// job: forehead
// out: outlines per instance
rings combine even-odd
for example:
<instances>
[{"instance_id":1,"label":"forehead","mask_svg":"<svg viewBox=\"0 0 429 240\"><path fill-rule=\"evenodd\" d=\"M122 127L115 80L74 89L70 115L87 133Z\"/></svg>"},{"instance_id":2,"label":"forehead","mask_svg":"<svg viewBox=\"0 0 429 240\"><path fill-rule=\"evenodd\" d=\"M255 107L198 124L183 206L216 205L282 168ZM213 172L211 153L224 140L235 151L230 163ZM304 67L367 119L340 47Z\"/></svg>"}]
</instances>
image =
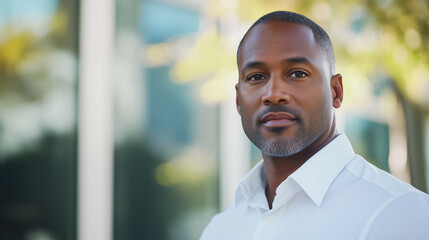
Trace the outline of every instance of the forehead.
<instances>
[{"instance_id":1,"label":"forehead","mask_svg":"<svg viewBox=\"0 0 429 240\"><path fill-rule=\"evenodd\" d=\"M321 53L314 38L314 34L310 28L301 24L276 21L274 22L264 23L260 23L251 29L246 36L240 49L239 62L239 66L242 66L245 62L252 61L260 61L267 57L272 59L278 56L283 58L294 57L304 57L311 60L319 60Z\"/></svg>"}]
</instances>

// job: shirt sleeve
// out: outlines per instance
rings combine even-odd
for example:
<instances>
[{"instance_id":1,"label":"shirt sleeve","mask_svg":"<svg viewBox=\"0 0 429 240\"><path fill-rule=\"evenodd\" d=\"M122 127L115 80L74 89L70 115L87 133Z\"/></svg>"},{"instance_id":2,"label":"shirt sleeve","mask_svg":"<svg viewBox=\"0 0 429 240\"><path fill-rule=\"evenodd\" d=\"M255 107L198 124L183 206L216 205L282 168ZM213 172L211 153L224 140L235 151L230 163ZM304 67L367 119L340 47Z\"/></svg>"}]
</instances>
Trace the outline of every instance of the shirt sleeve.
<instances>
[{"instance_id":1,"label":"shirt sleeve","mask_svg":"<svg viewBox=\"0 0 429 240\"><path fill-rule=\"evenodd\" d=\"M381 239L398 240L408 239L419 240L425 240L429 239L429 196L422 193L411 193L399 197L393 201L380 211L368 229L367 235L360 239L377 240Z\"/></svg>"}]
</instances>

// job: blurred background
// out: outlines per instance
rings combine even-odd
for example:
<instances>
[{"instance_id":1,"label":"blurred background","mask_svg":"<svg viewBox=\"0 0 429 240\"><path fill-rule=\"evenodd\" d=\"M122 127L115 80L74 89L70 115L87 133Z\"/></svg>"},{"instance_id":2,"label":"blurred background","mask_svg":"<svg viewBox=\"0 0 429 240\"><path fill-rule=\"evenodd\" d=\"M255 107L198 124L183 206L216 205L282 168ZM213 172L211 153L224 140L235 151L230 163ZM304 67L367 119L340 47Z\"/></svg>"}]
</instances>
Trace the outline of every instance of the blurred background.
<instances>
[{"instance_id":1,"label":"blurred background","mask_svg":"<svg viewBox=\"0 0 429 240\"><path fill-rule=\"evenodd\" d=\"M343 75L345 97L343 105L337 112L339 129L348 135L356 151L374 164L425 192L429 191L429 44L429 2L424 0L333 0L329 1L317 0L100 0L89 1L59 0L0 0L0 240L107 239L123 240L134 239L179 240L197 239L213 215L233 203L235 189L240 179L261 157L259 151L244 136L235 106L235 84L238 78L235 60L236 49L241 38L253 22L264 14L274 10L290 10L304 14L320 24L332 38L337 61L337 71Z\"/></svg>"}]
</instances>

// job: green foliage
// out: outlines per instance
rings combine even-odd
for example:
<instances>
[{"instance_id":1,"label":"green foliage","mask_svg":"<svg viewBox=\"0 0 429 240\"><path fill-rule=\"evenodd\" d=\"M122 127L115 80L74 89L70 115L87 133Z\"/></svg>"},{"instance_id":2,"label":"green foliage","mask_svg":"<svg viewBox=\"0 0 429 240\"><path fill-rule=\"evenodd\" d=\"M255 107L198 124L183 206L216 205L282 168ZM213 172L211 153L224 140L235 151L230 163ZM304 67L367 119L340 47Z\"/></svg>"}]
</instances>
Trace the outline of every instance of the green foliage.
<instances>
[{"instance_id":1,"label":"green foliage","mask_svg":"<svg viewBox=\"0 0 429 240\"><path fill-rule=\"evenodd\" d=\"M394 79L402 92L411 100L427 106L425 89L429 86L429 35L429 2L422 0L411 0L407 1L397 0L366 0L362 1L352 0L341 1L337 0L326 1L310 0L301 1L293 0L289 1L277 0L267 1L259 0L216 1L212 0L208 11L209 15L221 20L235 14L243 24L248 26L263 14L277 10L288 10L301 13L311 18L323 27L331 37L334 47L337 60L338 72L343 73L345 88L354 87L346 91L356 91L356 89L365 89L368 84L374 84L380 80L377 76ZM217 71L224 71L235 67L233 63L212 64L218 68L208 68L204 65L209 59L216 61L221 59L210 59L218 54L210 54L215 49L222 49L223 47L219 45L203 48L199 45L194 48L194 55L199 57L192 62L193 69L198 71L199 80L201 76L213 74ZM218 31L220 40L229 38L228 33L222 30L221 24ZM176 67L176 72L185 71L185 65L182 61ZM352 97L350 101L355 102L360 100ZM357 92L351 92L349 96L357 95ZM230 49L231 54L235 54L235 50Z\"/></svg>"}]
</instances>

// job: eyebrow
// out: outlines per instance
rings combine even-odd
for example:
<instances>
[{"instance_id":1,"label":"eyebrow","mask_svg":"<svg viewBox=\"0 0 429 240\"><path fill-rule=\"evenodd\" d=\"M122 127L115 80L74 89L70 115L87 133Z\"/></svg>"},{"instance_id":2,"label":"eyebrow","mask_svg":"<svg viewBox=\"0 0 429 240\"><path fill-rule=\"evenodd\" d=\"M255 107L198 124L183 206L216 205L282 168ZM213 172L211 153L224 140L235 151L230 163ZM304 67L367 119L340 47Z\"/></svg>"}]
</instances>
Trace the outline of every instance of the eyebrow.
<instances>
[{"instance_id":1,"label":"eyebrow","mask_svg":"<svg viewBox=\"0 0 429 240\"><path fill-rule=\"evenodd\" d=\"M245 64L241 70L241 72L243 72L250 68L261 67L266 67L266 64L263 62L255 61L253 62L249 62Z\"/></svg>"},{"instance_id":2,"label":"eyebrow","mask_svg":"<svg viewBox=\"0 0 429 240\"><path fill-rule=\"evenodd\" d=\"M295 57L291 58L287 58L281 61L284 63L303 63L313 65L307 58L303 57ZM266 67L266 65L264 62L256 61L252 61L254 62L249 62L245 64L241 70L241 72L243 72L250 68L261 67Z\"/></svg>"},{"instance_id":3,"label":"eyebrow","mask_svg":"<svg viewBox=\"0 0 429 240\"><path fill-rule=\"evenodd\" d=\"M283 60L282 62L287 63L306 63L311 64L311 63L307 58L303 57L298 57L294 58L288 58Z\"/></svg>"}]
</instances>

